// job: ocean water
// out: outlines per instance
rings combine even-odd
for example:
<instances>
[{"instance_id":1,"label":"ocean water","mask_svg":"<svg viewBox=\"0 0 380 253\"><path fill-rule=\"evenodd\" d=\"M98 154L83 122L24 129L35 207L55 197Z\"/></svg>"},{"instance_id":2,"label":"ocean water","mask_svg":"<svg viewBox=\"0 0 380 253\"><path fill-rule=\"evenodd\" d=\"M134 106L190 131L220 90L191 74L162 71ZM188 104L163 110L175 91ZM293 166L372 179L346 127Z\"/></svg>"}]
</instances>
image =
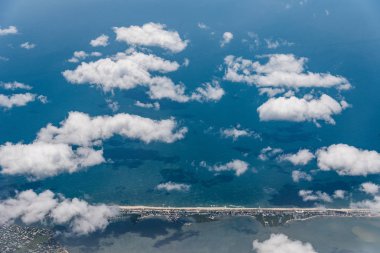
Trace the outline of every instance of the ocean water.
<instances>
[{"instance_id":1,"label":"ocean water","mask_svg":"<svg viewBox=\"0 0 380 253\"><path fill-rule=\"evenodd\" d=\"M290 0L175 0L70 0L62 1L40 0L0 0L0 26L16 25L21 33L15 36L0 37L0 55L9 61L0 60L0 81L19 81L33 86L33 92L48 96L49 104L33 103L27 106L0 112L0 142L31 142L40 128L49 123L56 125L66 117L70 111L81 111L94 116L115 114L107 107L106 99L111 98L121 106L118 111L159 119L173 118L190 130L184 139L171 144L153 143L147 144L117 137L104 142L105 158L111 162L72 174L64 174L31 183L23 177L0 176L0 197L4 198L19 190L33 189L39 191L49 189L69 197L81 197L92 203L139 205L200 206L218 205L261 206L312 206L313 203L303 202L297 194L300 189L320 190L331 194L337 189L349 190L357 201L363 197L356 189L364 181L380 182L379 175L364 177L342 177L333 172L317 173L311 182L293 183L290 173L296 168L290 164L258 160L260 150L268 146L282 149L289 154L301 148L315 149L337 143L344 143L365 149L380 151L380 75L380 2L375 0L311 0L302 2ZM255 221L245 218L228 218L212 223L194 223L190 226L158 220L149 220L136 224L113 224L105 232L66 242L72 252L251 252L253 239L267 239L270 233L284 233L297 239L311 242L319 252L338 253L378 252L379 242L379 221L362 219L315 219L275 228L263 228ZM171 54L158 49L150 49L157 55L181 63L188 57L190 65L167 75L177 83L182 81L190 92L203 83L218 79L226 94L218 103L179 103L166 100L160 101L161 109L157 111L134 106L135 101L151 102L142 88L125 91L116 90L113 95L87 85L72 85L65 81L61 72L77 65L67 62L75 50L93 51L88 42L103 33L110 35L110 46L98 50L105 56L126 50L127 45L115 41L112 26L141 25L148 22L157 22L165 24L190 42L186 50L178 54ZM250 59L271 53L288 53L308 58L308 71L325 72L346 77L355 88L342 94L352 107L334 117L336 124L317 127L312 123L272 122L260 122L256 110L268 98L259 95L256 87L223 81L224 70L220 68L226 55L232 54ZM233 159L242 159L250 164L250 170L239 177L228 173L217 175L198 165L202 160L211 165L228 162ZM220 129L238 126L259 133L262 139L244 138L234 141L220 137ZM247 32L255 32L262 41L266 38L287 40L295 45L269 49L263 45L256 47ZM155 190L156 185L170 181L192 185L189 192L164 192ZM234 33L234 41L220 49L220 39L225 30ZM28 51L19 48L19 44L29 40L38 46ZM336 201L328 205L332 207L346 207L351 199ZM318 167L313 161L302 170L311 171ZM211 28L203 31L196 25L201 21ZM322 90L328 94L335 94L330 90Z\"/></svg>"}]
</instances>

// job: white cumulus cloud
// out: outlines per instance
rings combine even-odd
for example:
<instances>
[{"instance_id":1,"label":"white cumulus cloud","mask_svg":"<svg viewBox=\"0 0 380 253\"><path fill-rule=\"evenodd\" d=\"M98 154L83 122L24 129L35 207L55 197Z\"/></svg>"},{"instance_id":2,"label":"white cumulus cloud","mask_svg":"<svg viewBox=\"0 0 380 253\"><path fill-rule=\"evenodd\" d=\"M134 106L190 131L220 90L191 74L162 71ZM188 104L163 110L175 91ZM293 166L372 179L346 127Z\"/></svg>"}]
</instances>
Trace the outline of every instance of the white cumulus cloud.
<instances>
[{"instance_id":1,"label":"white cumulus cloud","mask_svg":"<svg viewBox=\"0 0 380 253\"><path fill-rule=\"evenodd\" d=\"M201 102L204 101L218 101L224 96L225 92L223 88L221 88L218 82L215 81L211 83L213 84L207 83L202 86L200 88L199 86L191 96L191 100L196 100Z\"/></svg>"},{"instance_id":2,"label":"white cumulus cloud","mask_svg":"<svg viewBox=\"0 0 380 253\"><path fill-rule=\"evenodd\" d=\"M0 87L7 90L14 90L18 89L31 90L32 88L31 86L26 84L15 81L14 82L10 82L0 83Z\"/></svg>"},{"instance_id":3,"label":"white cumulus cloud","mask_svg":"<svg viewBox=\"0 0 380 253\"><path fill-rule=\"evenodd\" d=\"M24 42L26 43L22 43L20 46L20 47L28 50L32 49L36 47L36 45L30 42Z\"/></svg>"},{"instance_id":4,"label":"white cumulus cloud","mask_svg":"<svg viewBox=\"0 0 380 253\"><path fill-rule=\"evenodd\" d=\"M312 176L308 174L305 172L297 170L293 170L295 171L292 171L292 176L293 182L296 182L297 183L301 181L301 180L310 181L312 180Z\"/></svg>"},{"instance_id":5,"label":"white cumulus cloud","mask_svg":"<svg viewBox=\"0 0 380 253\"><path fill-rule=\"evenodd\" d=\"M236 57L232 55L227 56L224 61L227 67L225 74L224 79L229 81L236 82L246 83L250 85L255 85L259 87L269 87L306 88L325 87L323 88L336 87L343 90L351 88L351 86L346 78L339 76L335 76L328 73L316 73L305 71L305 65L307 61L307 58L298 58L291 54L274 54L266 56L269 58L267 63L262 64L258 61L253 61L240 57Z\"/></svg>"},{"instance_id":6,"label":"white cumulus cloud","mask_svg":"<svg viewBox=\"0 0 380 253\"><path fill-rule=\"evenodd\" d=\"M294 96L288 97L271 98L263 104L257 109L261 121L272 121L276 120L300 122L305 121L311 121L317 123L320 119L330 124L336 124L332 116L340 113L349 106L343 99L340 103L329 96L324 94L319 98L309 98L311 97L298 98Z\"/></svg>"},{"instance_id":7,"label":"white cumulus cloud","mask_svg":"<svg viewBox=\"0 0 380 253\"><path fill-rule=\"evenodd\" d=\"M375 184L371 182L366 182L361 184L360 190L366 193L371 195L375 195L379 192L380 186L380 185Z\"/></svg>"},{"instance_id":8,"label":"white cumulus cloud","mask_svg":"<svg viewBox=\"0 0 380 253\"><path fill-rule=\"evenodd\" d=\"M2 169L1 173L8 175L25 175L31 180L37 180L57 175L61 173L72 173L87 167L96 165L104 162L103 154L103 150L96 150L89 148L80 147L75 150L70 146L66 144L56 143L46 143L37 141L30 144L23 144L19 143L15 144L10 143L6 143L0 146L0 166Z\"/></svg>"},{"instance_id":9,"label":"white cumulus cloud","mask_svg":"<svg viewBox=\"0 0 380 253\"><path fill-rule=\"evenodd\" d=\"M169 182L165 182L167 183L162 183L156 186L157 191L158 190L173 191L188 191L190 189L190 185L179 183Z\"/></svg>"},{"instance_id":10,"label":"white cumulus cloud","mask_svg":"<svg viewBox=\"0 0 380 253\"><path fill-rule=\"evenodd\" d=\"M317 201L328 202L332 202L332 199L330 195L324 192L319 191L305 190L300 190L299 192L299 196L301 197L303 201Z\"/></svg>"},{"instance_id":11,"label":"white cumulus cloud","mask_svg":"<svg viewBox=\"0 0 380 253\"><path fill-rule=\"evenodd\" d=\"M260 152L260 153L258 157L261 161L265 161L278 155L284 152L283 151L283 150L279 148L273 148L269 146L265 148L263 148Z\"/></svg>"},{"instance_id":12,"label":"white cumulus cloud","mask_svg":"<svg viewBox=\"0 0 380 253\"><path fill-rule=\"evenodd\" d=\"M109 36L108 36L104 34L103 34L98 37L90 41L90 45L93 47L100 47L100 46L104 47L108 45Z\"/></svg>"},{"instance_id":13,"label":"white cumulus cloud","mask_svg":"<svg viewBox=\"0 0 380 253\"><path fill-rule=\"evenodd\" d=\"M76 84L90 84L95 85L101 88L105 91L111 91L115 89L120 89L127 90L135 88L138 86L143 86L148 88L148 94L151 99L169 99L179 102L187 102L192 100L203 101L217 101L224 95L224 91L216 81L211 84L206 84L196 89L190 96L185 94L185 86L182 84L176 84L168 77L161 75L153 75L153 73L166 73L176 71L180 66L176 61L169 61L154 55L133 51L126 53L119 53L113 57L100 59L96 61L87 63L83 62L74 70L67 70L63 72L63 76L71 83Z\"/></svg>"},{"instance_id":14,"label":"white cumulus cloud","mask_svg":"<svg viewBox=\"0 0 380 253\"><path fill-rule=\"evenodd\" d=\"M150 103L144 103L140 101L136 101L135 104L137 107L148 108L152 108L156 110L159 110L160 108L160 104L158 102Z\"/></svg>"},{"instance_id":15,"label":"white cumulus cloud","mask_svg":"<svg viewBox=\"0 0 380 253\"><path fill-rule=\"evenodd\" d=\"M0 36L10 35L13 34L17 34L18 32L17 28L14 26L10 26L7 28L1 28L0 26Z\"/></svg>"},{"instance_id":16,"label":"white cumulus cloud","mask_svg":"<svg viewBox=\"0 0 380 253\"><path fill-rule=\"evenodd\" d=\"M347 192L343 190L335 190L333 194L333 198L336 199L343 199L347 196L346 195Z\"/></svg>"},{"instance_id":17,"label":"white cumulus cloud","mask_svg":"<svg viewBox=\"0 0 380 253\"><path fill-rule=\"evenodd\" d=\"M85 235L96 231L105 229L109 222L109 218L116 216L118 213L118 209L113 206L107 206L103 204L99 205L92 205L83 200L75 198L71 199L67 199L48 190L41 193L37 193L32 190L29 190L18 193L15 197L0 201L0 224L10 224L19 219L24 223L28 225L39 222L46 222L53 225L56 224L69 226L71 233L78 235Z\"/></svg>"},{"instance_id":18,"label":"white cumulus cloud","mask_svg":"<svg viewBox=\"0 0 380 253\"><path fill-rule=\"evenodd\" d=\"M91 146L97 144L103 140L111 138L114 135L120 135L127 138L140 140L147 143L158 141L169 143L182 139L187 132L187 128L178 128L177 123L174 119L154 120L131 114L122 113L111 116L100 116L92 117L87 114L79 112L70 112L68 118L61 122L59 128L50 124L40 130L37 139L40 141L52 143L61 143L84 146Z\"/></svg>"},{"instance_id":19,"label":"white cumulus cloud","mask_svg":"<svg viewBox=\"0 0 380 253\"><path fill-rule=\"evenodd\" d=\"M35 141L29 144L16 143L18 144L6 143L0 146L0 166L3 174L14 175L25 175L31 180L36 180L57 175L63 173L73 173L87 167L96 165L105 162L102 149L98 150L94 149L93 146L101 146L103 141L115 135L120 135L127 138L140 140L147 143L155 141L170 143L183 138L187 131L187 128L178 128L175 119L158 120L127 114L117 114L113 116L102 116L92 117L84 113L78 112L70 112L68 118L61 122L59 127L49 124L40 130Z\"/></svg>"},{"instance_id":20,"label":"white cumulus cloud","mask_svg":"<svg viewBox=\"0 0 380 253\"><path fill-rule=\"evenodd\" d=\"M228 138L232 138L235 142L238 138L246 136L247 137L251 136L253 133L247 129L240 129L239 126L235 128L235 127L230 128L221 130L221 133L223 137Z\"/></svg>"},{"instance_id":21,"label":"white cumulus cloud","mask_svg":"<svg viewBox=\"0 0 380 253\"><path fill-rule=\"evenodd\" d=\"M36 97L36 94L29 93L25 93L23 94L15 94L8 96L1 94L0 95L0 107L3 107L9 109L16 107L24 106L31 102L35 101Z\"/></svg>"},{"instance_id":22,"label":"white cumulus cloud","mask_svg":"<svg viewBox=\"0 0 380 253\"><path fill-rule=\"evenodd\" d=\"M167 30L165 25L157 23L147 23L141 26L118 27L114 27L114 31L116 34L116 40L119 41L125 42L131 45L140 46L154 46L169 50L175 53L182 52L186 47L189 41L185 40L182 40L180 36L177 31Z\"/></svg>"},{"instance_id":23,"label":"white cumulus cloud","mask_svg":"<svg viewBox=\"0 0 380 253\"><path fill-rule=\"evenodd\" d=\"M295 154L289 154L283 155L279 157L279 160L284 161L288 161L292 163L294 165L305 165L307 164L315 157L313 153L312 153L307 149L301 149Z\"/></svg>"},{"instance_id":24,"label":"white cumulus cloud","mask_svg":"<svg viewBox=\"0 0 380 253\"><path fill-rule=\"evenodd\" d=\"M248 170L249 166L250 165L246 162L241 160L236 159L224 164L217 164L213 166L209 166L208 168L213 171L218 172L228 171L232 171L237 175L235 176L239 176L243 174Z\"/></svg>"},{"instance_id":25,"label":"white cumulus cloud","mask_svg":"<svg viewBox=\"0 0 380 253\"><path fill-rule=\"evenodd\" d=\"M319 149L316 154L319 168L324 171L334 170L340 175L365 176L371 174L376 174L380 173L380 155L378 152L356 148L356 147L343 144L335 144L330 146Z\"/></svg>"},{"instance_id":26,"label":"white cumulus cloud","mask_svg":"<svg viewBox=\"0 0 380 253\"><path fill-rule=\"evenodd\" d=\"M369 209L374 212L379 213L380 213L380 196L374 196L374 198L370 200L365 200L358 202L352 202L350 205L351 208L362 209Z\"/></svg>"},{"instance_id":27,"label":"white cumulus cloud","mask_svg":"<svg viewBox=\"0 0 380 253\"><path fill-rule=\"evenodd\" d=\"M222 47L223 47L227 44L231 42L234 36L233 35L231 32L224 32L222 37L221 46Z\"/></svg>"},{"instance_id":28,"label":"white cumulus cloud","mask_svg":"<svg viewBox=\"0 0 380 253\"><path fill-rule=\"evenodd\" d=\"M289 239L287 235L281 234L271 234L269 239L262 242L255 240L253 242L253 249L258 253L317 253L311 244L306 242L305 243L297 240L293 240Z\"/></svg>"}]
</instances>

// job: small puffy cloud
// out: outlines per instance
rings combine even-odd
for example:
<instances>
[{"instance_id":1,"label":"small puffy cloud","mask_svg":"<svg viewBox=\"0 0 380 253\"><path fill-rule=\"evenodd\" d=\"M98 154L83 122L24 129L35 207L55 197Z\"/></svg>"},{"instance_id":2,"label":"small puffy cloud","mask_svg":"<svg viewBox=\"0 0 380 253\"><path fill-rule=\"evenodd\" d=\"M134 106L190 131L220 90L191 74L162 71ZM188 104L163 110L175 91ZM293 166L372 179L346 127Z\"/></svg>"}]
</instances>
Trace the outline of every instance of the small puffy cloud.
<instances>
[{"instance_id":1,"label":"small puffy cloud","mask_svg":"<svg viewBox=\"0 0 380 253\"><path fill-rule=\"evenodd\" d=\"M108 36L104 34L103 34L98 37L90 41L90 45L93 47L100 47L100 46L104 47L108 45L109 36Z\"/></svg>"},{"instance_id":2,"label":"small puffy cloud","mask_svg":"<svg viewBox=\"0 0 380 253\"><path fill-rule=\"evenodd\" d=\"M374 212L379 213L380 213L380 196L373 196L375 197L371 200L365 200L358 202L352 202L350 205L351 208L360 209L369 209Z\"/></svg>"},{"instance_id":3,"label":"small puffy cloud","mask_svg":"<svg viewBox=\"0 0 380 253\"><path fill-rule=\"evenodd\" d=\"M96 165L104 162L103 151L80 147L75 150L70 146L66 144L62 144L46 143L37 141L30 144L19 144L6 143L0 146L0 167L2 168L1 173L8 175L24 175L33 180L37 180L57 175L61 173L72 173L87 167Z\"/></svg>"},{"instance_id":4,"label":"small puffy cloud","mask_svg":"<svg viewBox=\"0 0 380 253\"><path fill-rule=\"evenodd\" d=\"M116 216L118 214L118 210L115 206L97 205L92 205L83 200L75 198L73 199L67 199L48 190L38 194L32 190L28 190L19 193L13 198L0 201L0 223L1 225L14 223L15 221L19 220L28 225L39 222L43 222L53 225L65 225L69 227L71 232L76 235L85 235L96 231L105 229L109 222L109 218Z\"/></svg>"},{"instance_id":5,"label":"small puffy cloud","mask_svg":"<svg viewBox=\"0 0 380 253\"><path fill-rule=\"evenodd\" d=\"M332 199L330 195L324 192L318 191L315 192L311 190L300 190L299 192L299 196L301 197L303 201L307 202L308 201L317 201L328 202L332 202Z\"/></svg>"},{"instance_id":6,"label":"small puffy cloud","mask_svg":"<svg viewBox=\"0 0 380 253\"><path fill-rule=\"evenodd\" d=\"M122 113L111 116L101 116L91 117L87 114L79 112L70 112L68 118L61 122L59 128L50 124L40 130L37 139L40 141L52 143L61 143L84 146L90 146L101 143L101 141L111 138L114 135L120 135L127 138L137 139L147 143L158 141L167 143L171 143L184 138L188 128L178 128L177 123L174 119L156 120L139 116Z\"/></svg>"},{"instance_id":7,"label":"small puffy cloud","mask_svg":"<svg viewBox=\"0 0 380 253\"><path fill-rule=\"evenodd\" d=\"M258 61L253 61L240 57L236 57L232 55L225 57L225 63L227 68L223 79L234 82L246 83L250 85L255 85L259 87L280 87L297 89L298 88L311 88L322 87L326 88L335 87L342 90L348 90L351 86L346 78L339 76L335 76L328 73L314 73L309 71L305 72L305 65L307 61L307 58L298 58L291 54L274 54L272 55L268 55L268 63L262 64Z\"/></svg>"},{"instance_id":8,"label":"small puffy cloud","mask_svg":"<svg viewBox=\"0 0 380 253\"><path fill-rule=\"evenodd\" d=\"M312 176L306 173L307 172L298 171L300 170L295 170L293 171L292 172L292 176L293 182L296 182L297 183L301 181L301 180L310 181L312 180Z\"/></svg>"},{"instance_id":9,"label":"small puffy cloud","mask_svg":"<svg viewBox=\"0 0 380 253\"><path fill-rule=\"evenodd\" d=\"M189 66L190 62L191 61L187 58L185 58L182 64L182 66L187 67Z\"/></svg>"},{"instance_id":10,"label":"small puffy cloud","mask_svg":"<svg viewBox=\"0 0 380 253\"><path fill-rule=\"evenodd\" d=\"M158 102L150 103L145 103L138 101L136 101L135 103L135 107L136 106L144 108L152 108L156 110L159 110L160 108L160 104Z\"/></svg>"},{"instance_id":11,"label":"small puffy cloud","mask_svg":"<svg viewBox=\"0 0 380 253\"><path fill-rule=\"evenodd\" d=\"M160 47L171 51L177 53L183 51L187 47L188 41L186 40L182 40L177 31L167 30L165 25L157 23L147 23L142 26L116 27L114 27L114 31L116 34L116 40L119 41L125 42L131 45L138 46L151 46Z\"/></svg>"},{"instance_id":12,"label":"small puffy cloud","mask_svg":"<svg viewBox=\"0 0 380 253\"><path fill-rule=\"evenodd\" d=\"M315 157L313 153L312 153L307 149L301 149L295 154L289 154L283 155L279 157L279 160L284 161L288 161L292 163L294 165L305 165L307 164Z\"/></svg>"},{"instance_id":13,"label":"small puffy cloud","mask_svg":"<svg viewBox=\"0 0 380 253\"><path fill-rule=\"evenodd\" d=\"M25 93L23 94L15 94L8 96L1 94L0 95L0 107L4 107L5 108L10 109L14 107L19 107L24 106L31 102L35 101L36 97L36 94L29 93Z\"/></svg>"},{"instance_id":14,"label":"small puffy cloud","mask_svg":"<svg viewBox=\"0 0 380 253\"><path fill-rule=\"evenodd\" d=\"M13 34L17 34L18 32L17 28L14 26L10 26L7 28L1 28L0 26L0 36L10 35Z\"/></svg>"},{"instance_id":15,"label":"small puffy cloud","mask_svg":"<svg viewBox=\"0 0 380 253\"><path fill-rule=\"evenodd\" d=\"M289 239L286 235L282 234L271 234L269 239L262 242L255 240L253 242L253 249L258 253L317 253L311 244L306 242L306 243L297 240L293 240Z\"/></svg>"},{"instance_id":16,"label":"small puffy cloud","mask_svg":"<svg viewBox=\"0 0 380 253\"><path fill-rule=\"evenodd\" d=\"M259 157L258 155L259 160L264 161L269 160L267 159L272 158L283 152L283 150L279 148L273 148L269 146L267 147L262 149L260 152Z\"/></svg>"},{"instance_id":17,"label":"small puffy cloud","mask_svg":"<svg viewBox=\"0 0 380 253\"><path fill-rule=\"evenodd\" d=\"M200 88L199 86L191 96L191 100L196 100L201 102L204 101L218 101L223 97L225 93L224 89L220 87L219 82L215 81L211 83L213 84L207 83L202 86Z\"/></svg>"},{"instance_id":18,"label":"small puffy cloud","mask_svg":"<svg viewBox=\"0 0 380 253\"><path fill-rule=\"evenodd\" d=\"M234 36L233 35L231 32L224 32L222 37L221 46L222 47L223 47L227 44L231 42Z\"/></svg>"},{"instance_id":19,"label":"small puffy cloud","mask_svg":"<svg viewBox=\"0 0 380 253\"><path fill-rule=\"evenodd\" d=\"M240 129L240 128L239 124L236 128L234 127L226 129L221 130L221 135L226 138L232 138L235 142L238 138L246 136L247 137L251 136L255 133L252 132L247 129Z\"/></svg>"},{"instance_id":20,"label":"small puffy cloud","mask_svg":"<svg viewBox=\"0 0 380 253\"><path fill-rule=\"evenodd\" d=\"M346 195L347 192L343 190L335 190L333 194L333 198L336 199L343 199L347 196Z\"/></svg>"},{"instance_id":21,"label":"small puffy cloud","mask_svg":"<svg viewBox=\"0 0 380 253\"><path fill-rule=\"evenodd\" d=\"M162 190L170 192L173 191L188 191L190 189L190 185L179 183L169 182L165 182L167 183L162 183L156 186L157 191L158 190Z\"/></svg>"},{"instance_id":22,"label":"small puffy cloud","mask_svg":"<svg viewBox=\"0 0 380 253\"><path fill-rule=\"evenodd\" d=\"M234 171L237 177L243 174L248 170L249 166L249 164L241 160L236 159L224 164L215 165L208 168L211 170L217 172L230 171Z\"/></svg>"},{"instance_id":23,"label":"small puffy cloud","mask_svg":"<svg viewBox=\"0 0 380 253\"><path fill-rule=\"evenodd\" d=\"M268 49L276 49L281 46L292 46L295 44L286 40L281 39L277 40L268 39L264 39L265 42Z\"/></svg>"},{"instance_id":24,"label":"small puffy cloud","mask_svg":"<svg viewBox=\"0 0 380 253\"><path fill-rule=\"evenodd\" d=\"M285 92L285 89L281 88L260 88L259 90L259 94L261 95L265 94L269 97L275 97L277 95Z\"/></svg>"},{"instance_id":25,"label":"small puffy cloud","mask_svg":"<svg viewBox=\"0 0 380 253\"><path fill-rule=\"evenodd\" d=\"M19 46L22 48L29 50L35 48L36 46L35 44L28 42L24 42L26 43L23 43Z\"/></svg>"},{"instance_id":26,"label":"small puffy cloud","mask_svg":"<svg viewBox=\"0 0 380 253\"><path fill-rule=\"evenodd\" d=\"M371 182L366 182L361 184L360 190L366 193L371 195L375 195L379 192L380 186Z\"/></svg>"},{"instance_id":27,"label":"small puffy cloud","mask_svg":"<svg viewBox=\"0 0 380 253\"><path fill-rule=\"evenodd\" d=\"M18 89L31 90L32 88L32 87L26 84L21 83L16 81L12 82L10 82L0 83L0 87L7 90L14 90Z\"/></svg>"},{"instance_id":28,"label":"small puffy cloud","mask_svg":"<svg viewBox=\"0 0 380 253\"><path fill-rule=\"evenodd\" d=\"M347 103L344 101L338 102L324 93L320 98L309 98L311 97L298 98L294 96L288 97L271 98L263 104L257 109L261 121L272 121L276 120L300 122L307 121L311 121L317 124L317 121L322 120L330 124L336 124L332 116L340 113L347 108Z\"/></svg>"},{"instance_id":29,"label":"small puffy cloud","mask_svg":"<svg viewBox=\"0 0 380 253\"><path fill-rule=\"evenodd\" d=\"M119 103L116 101L111 100L113 99L106 99L106 101L108 108L112 110L112 112L114 112L118 111L120 106L119 107Z\"/></svg>"},{"instance_id":30,"label":"small puffy cloud","mask_svg":"<svg viewBox=\"0 0 380 253\"><path fill-rule=\"evenodd\" d=\"M344 144L335 144L330 146L319 149L316 154L319 168L324 171L334 170L340 175L361 176L365 176L371 174L376 174L380 173L380 154L375 151L365 150Z\"/></svg>"},{"instance_id":31,"label":"small puffy cloud","mask_svg":"<svg viewBox=\"0 0 380 253\"><path fill-rule=\"evenodd\" d=\"M100 57L102 54L99 52L94 52L88 53L84 51L75 51L73 54L72 58L69 59L68 62L73 63L77 63L89 57Z\"/></svg>"}]
</instances>

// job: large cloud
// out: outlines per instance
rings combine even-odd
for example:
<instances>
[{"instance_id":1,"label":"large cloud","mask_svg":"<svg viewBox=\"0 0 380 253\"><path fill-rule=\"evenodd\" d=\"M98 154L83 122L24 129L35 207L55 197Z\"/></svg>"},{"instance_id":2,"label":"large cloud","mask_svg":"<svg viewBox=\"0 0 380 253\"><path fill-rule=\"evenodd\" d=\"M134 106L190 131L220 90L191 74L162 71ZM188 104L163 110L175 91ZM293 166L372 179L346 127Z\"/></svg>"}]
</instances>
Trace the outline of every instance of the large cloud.
<instances>
[{"instance_id":1,"label":"large cloud","mask_svg":"<svg viewBox=\"0 0 380 253\"><path fill-rule=\"evenodd\" d=\"M71 173L87 167L96 165L104 162L103 154L102 150L94 150L90 148L85 148L81 147L74 150L70 145L58 143L58 144L39 142L38 141L30 144L15 144L7 143L1 146L0 147L0 167L2 167L2 173L9 175L24 175L33 180L54 176L64 172Z\"/></svg>"},{"instance_id":2,"label":"large cloud","mask_svg":"<svg viewBox=\"0 0 380 253\"><path fill-rule=\"evenodd\" d=\"M316 123L319 119L331 124L336 124L332 116L340 113L349 106L345 101L338 102L324 93L320 98L309 98L311 97L298 98L293 96L288 98L287 97L271 98L263 104L257 109L261 121L269 121L278 120L299 122L306 121L312 121Z\"/></svg>"},{"instance_id":3,"label":"large cloud","mask_svg":"<svg viewBox=\"0 0 380 253\"><path fill-rule=\"evenodd\" d=\"M174 119L154 120L131 114L122 113L111 116L101 116L91 117L87 114L79 112L70 112L68 118L61 122L60 127L56 127L50 124L40 130L38 134L37 140L52 143L63 143L82 146L90 146L98 143L115 135L120 135L127 138L136 139L149 143L153 141L159 141L167 143L171 143L183 138L187 131L187 128L181 128L177 129L177 123Z\"/></svg>"},{"instance_id":4,"label":"large cloud","mask_svg":"<svg viewBox=\"0 0 380 253\"><path fill-rule=\"evenodd\" d=\"M3 36L13 34L17 34L18 32L17 28L14 26L10 26L7 28L0 28L0 36Z\"/></svg>"},{"instance_id":5,"label":"large cloud","mask_svg":"<svg viewBox=\"0 0 380 253\"><path fill-rule=\"evenodd\" d=\"M143 141L147 143L155 141L170 143L183 138L187 131L187 128L178 128L175 119L156 120L128 114L117 114L113 116L103 116L91 117L85 113L75 112L70 112L68 118L60 123L60 128L49 124L40 130L35 141L30 144L19 144L6 143L0 147L0 165L3 174L16 175L25 175L31 179L40 179L57 175L61 173L72 173L87 167L99 164L104 162L103 154L102 150L95 150L92 146L100 146L103 140L110 138L114 135L120 135L127 138L136 139Z\"/></svg>"},{"instance_id":6,"label":"large cloud","mask_svg":"<svg viewBox=\"0 0 380 253\"><path fill-rule=\"evenodd\" d=\"M230 55L225 58L225 63L227 67L224 78L229 81L246 83L252 85L256 85L260 87L277 87L298 88L305 87L309 88L318 87L323 87L327 88L332 87L336 87L339 89L348 89L351 87L347 79L340 76L336 76L326 73L319 73L305 72L305 64L308 60L305 58L297 58L291 54L274 54L266 56L270 59L266 64L262 64L258 61L253 61Z\"/></svg>"},{"instance_id":7,"label":"large cloud","mask_svg":"<svg viewBox=\"0 0 380 253\"><path fill-rule=\"evenodd\" d=\"M151 85L157 83L158 81L166 77L152 76L150 72L166 73L176 71L179 67L179 63L166 60L154 55L135 52L129 54L119 53L116 57L100 59L94 62L82 63L74 70L67 70L63 72L64 77L70 82L76 84L83 84L88 83L100 86L103 90L108 91L116 88L123 89L132 89L139 85Z\"/></svg>"},{"instance_id":8,"label":"large cloud","mask_svg":"<svg viewBox=\"0 0 380 253\"><path fill-rule=\"evenodd\" d=\"M152 72L161 73L161 74L176 71L180 66L177 62L166 60L155 55L132 51L127 53L119 53L113 57L100 59L96 61L87 63L83 62L74 70L67 70L63 72L63 76L71 83L76 84L92 84L100 87L105 91L110 91L114 89L121 89L125 90L132 89L138 86L143 86L147 87L150 98L155 99L161 99L165 98L180 102L187 102L191 100L206 101L218 101L224 94L224 90L220 87L218 83L206 84L202 87L197 88L195 92L189 96L185 94L185 86L182 84L175 84L170 78L160 75L153 75Z\"/></svg>"},{"instance_id":9,"label":"large cloud","mask_svg":"<svg viewBox=\"0 0 380 253\"><path fill-rule=\"evenodd\" d=\"M154 46L169 50L175 53L182 51L187 47L188 41L182 40L177 31L166 30L166 26L162 24L156 23L147 23L142 26L119 27L115 27L114 31L116 34L116 40L120 41L125 42L131 45L144 46Z\"/></svg>"},{"instance_id":10,"label":"large cloud","mask_svg":"<svg viewBox=\"0 0 380 253\"><path fill-rule=\"evenodd\" d=\"M29 225L38 222L47 222L51 224L55 224L66 225L70 228L72 233L79 235L84 235L99 230L103 230L109 223L108 219L118 214L118 210L116 207L103 205L91 205L84 201L76 198L72 199L67 199L61 196L57 196L52 192L48 190L38 194L31 190L27 190L19 193L15 197L6 200L0 201L0 224L10 224L20 219L24 223Z\"/></svg>"},{"instance_id":11,"label":"large cloud","mask_svg":"<svg viewBox=\"0 0 380 253\"><path fill-rule=\"evenodd\" d=\"M304 243L297 240L293 240L289 239L286 235L282 234L271 234L269 239L262 242L255 240L253 242L253 249L258 253L318 253L314 249L310 243Z\"/></svg>"},{"instance_id":12,"label":"large cloud","mask_svg":"<svg viewBox=\"0 0 380 253\"><path fill-rule=\"evenodd\" d=\"M316 153L317 157L318 165L320 169L326 171L330 170L334 170L340 175L346 175L357 176L361 175L365 176L369 174L376 174L380 173L380 155L378 152L374 151L359 149L355 147L344 144L335 144L330 146L319 149Z\"/></svg>"}]
</instances>

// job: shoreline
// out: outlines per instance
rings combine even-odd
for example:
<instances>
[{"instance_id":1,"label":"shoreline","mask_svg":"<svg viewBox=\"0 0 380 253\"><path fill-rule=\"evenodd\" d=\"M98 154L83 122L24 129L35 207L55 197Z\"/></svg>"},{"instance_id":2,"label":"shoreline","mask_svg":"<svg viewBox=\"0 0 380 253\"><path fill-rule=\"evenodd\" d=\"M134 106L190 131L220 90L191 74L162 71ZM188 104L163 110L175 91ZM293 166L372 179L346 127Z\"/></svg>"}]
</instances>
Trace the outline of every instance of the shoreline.
<instances>
[{"instance_id":1,"label":"shoreline","mask_svg":"<svg viewBox=\"0 0 380 253\"><path fill-rule=\"evenodd\" d=\"M349 212L360 213L360 212L377 214L371 209L364 209L342 208L316 208L318 207L310 208L288 207L283 208L281 207L267 207L263 208L259 207L232 207L222 206L200 207L181 207L159 206L147 206L141 205L131 206L127 206L121 205L123 206L117 206L120 210L129 211L135 211L139 210L144 211L187 211L243 211L280 211L288 212L286 211L301 212L309 211L314 212L327 212L331 211L336 212Z\"/></svg>"}]
</instances>

